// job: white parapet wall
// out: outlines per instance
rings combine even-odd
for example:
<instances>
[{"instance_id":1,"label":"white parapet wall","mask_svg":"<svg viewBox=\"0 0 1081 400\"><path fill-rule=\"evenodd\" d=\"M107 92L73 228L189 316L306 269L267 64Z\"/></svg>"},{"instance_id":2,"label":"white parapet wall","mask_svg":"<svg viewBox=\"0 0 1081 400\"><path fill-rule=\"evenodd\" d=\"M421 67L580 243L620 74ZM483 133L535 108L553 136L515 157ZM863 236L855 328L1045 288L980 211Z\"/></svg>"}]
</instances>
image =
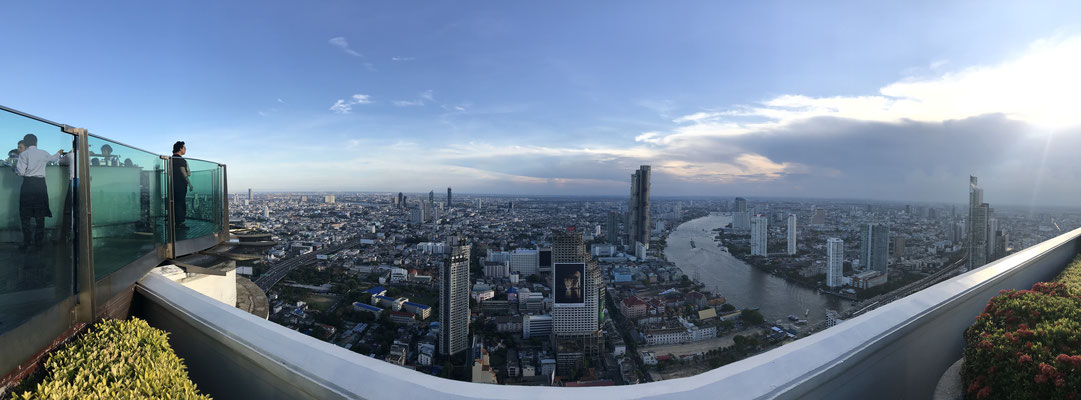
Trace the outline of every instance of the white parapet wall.
<instances>
[{"instance_id":1,"label":"white parapet wall","mask_svg":"<svg viewBox=\"0 0 1081 400\"><path fill-rule=\"evenodd\" d=\"M166 265L153 269L151 272L162 276L200 293L230 306L237 306L237 281L235 268L226 268L224 276L216 275L187 273L181 268L174 265Z\"/></svg>"}]
</instances>

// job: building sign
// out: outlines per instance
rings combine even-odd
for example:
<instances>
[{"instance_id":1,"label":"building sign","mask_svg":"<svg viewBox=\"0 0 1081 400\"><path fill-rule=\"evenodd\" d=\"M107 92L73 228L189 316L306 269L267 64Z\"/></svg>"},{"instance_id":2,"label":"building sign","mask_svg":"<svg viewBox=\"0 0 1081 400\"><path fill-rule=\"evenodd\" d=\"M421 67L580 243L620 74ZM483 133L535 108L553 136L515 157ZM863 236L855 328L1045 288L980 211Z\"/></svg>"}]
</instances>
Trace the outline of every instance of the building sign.
<instances>
[{"instance_id":1,"label":"building sign","mask_svg":"<svg viewBox=\"0 0 1081 400\"><path fill-rule=\"evenodd\" d=\"M553 268L554 284L554 304L584 304L584 289L585 285L584 278L585 263L555 263Z\"/></svg>"}]
</instances>

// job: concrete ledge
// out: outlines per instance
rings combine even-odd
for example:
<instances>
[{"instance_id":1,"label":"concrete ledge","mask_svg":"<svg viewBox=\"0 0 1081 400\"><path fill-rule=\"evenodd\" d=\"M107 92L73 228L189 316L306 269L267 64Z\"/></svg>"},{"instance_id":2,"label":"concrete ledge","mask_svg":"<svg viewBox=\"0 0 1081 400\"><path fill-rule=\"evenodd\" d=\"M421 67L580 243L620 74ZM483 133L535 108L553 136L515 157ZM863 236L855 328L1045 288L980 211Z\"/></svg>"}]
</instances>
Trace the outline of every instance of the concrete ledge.
<instances>
[{"instance_id":1,"label":"concrete ledge","mask_svg":"<svg viewBox=\"0 0 1081 400\"><path fill-rule=\"evenodd\" d=\"M139 311L152 325L171 332L170 342L188 364L191 375L200 388L216 398L492 399L497 398L533 399L574 398L606 399L767 398L930 398L941 375L960 356L963 343L961 335L993 295L1003 288L1028 288L1035 282L1053 279L1078 252L1081 233L1078 229L850 320L819 333L765 353L692 377L631 386L590 388L518 387L464 383L430 376L357 354L277 325L201 295L159 275L149 274L138 282L138 293L144 297Z\"/></svg>"}]
</instances>

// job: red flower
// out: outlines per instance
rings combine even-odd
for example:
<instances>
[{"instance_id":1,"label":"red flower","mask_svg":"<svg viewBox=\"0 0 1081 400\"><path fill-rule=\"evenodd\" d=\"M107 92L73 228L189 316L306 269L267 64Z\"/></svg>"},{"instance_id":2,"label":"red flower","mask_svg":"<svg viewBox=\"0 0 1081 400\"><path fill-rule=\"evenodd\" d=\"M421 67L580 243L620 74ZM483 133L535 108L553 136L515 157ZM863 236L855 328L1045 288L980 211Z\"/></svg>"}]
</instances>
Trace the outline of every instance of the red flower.
<instances>
[{"instance_id":1,"label":"red flower","mask_svg":"<svg viewBox=\"0 0 1081 400\"><path fill-rule=\"evenodd\" d=\"M1031 342L1026 342L1024 345L1025 348L1031 350L1034 346L1035 345Z\"/></svg>"},{"instance_id":2,"label":"red flower","mask_svg":"<svg viewBox=\"0 0 1081 400\"><path fill-rule=\"evenodd\" d=\"M1056 387L1063 387L1065 384L1065 379L1061 377L1058 377L1060 378L1055 379L1054 383Z\"/></svg>"},{"instance_id":3,"label":"red flower","mask_svg":"<svg viewBox=\"0 0 1081 400\"><path fill-rule=\"evenodd\" d=\"M975 381L970 384L967 391L968 392L970 393L978 391L980 387L979 381Z\"/></svg>"},{"instance_id":4,"label":"red flower","mask_svg":"<svg viewBox=\"0 0 1081 400\"><path fill-rule=\"evenodd\" d=\"M1034 381L1038 384L1042 384L1046 382L1047 381L1047 377L1045 375L1041 374L1037 374L1034 379Z\"/></svg>"},{"instance_id":5,"label":"red flower","mask_svg":"<svg viewBox=\"0 0 1081 400\"><path fill-rule=\"evenodd\" d=\"M1018 363L1021 364L1028 362L1031 362L1032 360L1031 356L1023 354L1018 358Z\"/></svg>"},{"instance_id":6,"label":"red flower","mask_svg":"<svg viewBox=\"0 0 1081 400\"><path fill-rule=\"evenodd\" d=\"M989 387L984 387L984 388L980 390L977 394L977 399L982 399L990 396L991 392L991 388Z\"/></svg>"},{"instance_id":7,"label":"red flower","mask_svg":"<svg viewBox=\"0 0 1081 400\"><path fill-rule=\"evenodd\" d=\"M991 342L987 340L981 340L983 341L979 342L978 346L985 349L991 349L993 346Z\"/></svg>"}]
</instances>

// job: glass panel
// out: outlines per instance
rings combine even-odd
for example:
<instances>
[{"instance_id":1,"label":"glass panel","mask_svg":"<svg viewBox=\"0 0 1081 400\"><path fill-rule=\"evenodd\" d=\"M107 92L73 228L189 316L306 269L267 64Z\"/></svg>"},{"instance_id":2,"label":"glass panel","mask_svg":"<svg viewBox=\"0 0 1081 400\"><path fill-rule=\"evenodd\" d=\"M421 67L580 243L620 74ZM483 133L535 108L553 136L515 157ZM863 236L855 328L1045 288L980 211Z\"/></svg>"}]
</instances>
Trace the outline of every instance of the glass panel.
<instances>
[{"instance_id":1,"label":"glass panel","mask_svg":"<svg viewBox=\"0 0 1081 400\"><path fill-rule=\"evenodd\" d=\"M72 294L72 277L74 269L72 259L72 197L69 163L73 158L61 157L56 154L60 149L69 152L74 148L74 136L61 132L59 127L9 112L0 110L0 185L0 334L15 327L28 318ZM36 136L37 144L21 152L16 146L28 133Z\"/></svg>"},{"instance_id":2,"label":"glass panel","mask_svg":"<svg viewBox=\"0 0 1081 400\"><path fill-rule=\"evenodd\" d=\"M100 279L145 255L156 251L155 245L166 242L165 198L163 188L165 176L164 163L160 156L96 137L89 137L91 194L95 279Z\"/></svg>"},{"instance_id":3,"label":"glass panel","mask_svg":"<svg viewBox=\"0 0 1081 400\"><path fill-rule=\"evenodd\" d=\"M222 189L221 170L219 164L193 159L183 159L190 171L190 187L185 184L184 178L176 169L180 159L174 158L174 188L177 198L173 203L176 208L177 240L192 239L212 234L221 230L222 216Z\"/></svg>"}]
</instances>

